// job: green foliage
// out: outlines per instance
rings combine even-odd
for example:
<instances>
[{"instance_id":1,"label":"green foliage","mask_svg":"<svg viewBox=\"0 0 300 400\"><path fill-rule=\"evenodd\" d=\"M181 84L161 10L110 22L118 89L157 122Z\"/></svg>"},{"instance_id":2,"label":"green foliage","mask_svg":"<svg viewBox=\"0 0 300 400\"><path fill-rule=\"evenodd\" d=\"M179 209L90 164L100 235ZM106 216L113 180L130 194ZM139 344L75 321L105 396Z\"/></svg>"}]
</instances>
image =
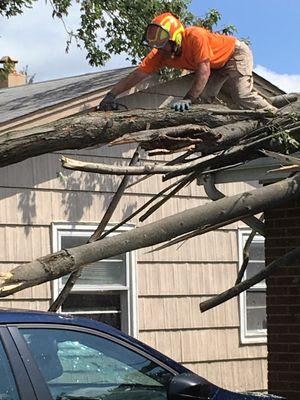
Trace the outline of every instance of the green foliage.
<instances>
[{"instance_id":1,"label":"green foliage","mask_svg":"<svg viewBox=\"0 0 300 400\"><path fill-rule=\"evenodd\" d=\"M288 154L295 152L295 151L300 149L299 148L300 145L298 141L290 135L288 129L287 131L283 131L277 138L278 141L282 147L285 153Z\"/></svg>"},{"instance_id":2,"label":"green foliage","mask_svg":"<svg viewBox=\"0 0 300 400\"><path fill-rule=\"evenodd\" d=\"M7 16L5 17L10 17L15 16L22 13L25 7L26 8L30 8L34 2L38 1L36 0L1 0L0 3L0 15Z\"/></svg>"},{"instance_id":3,"label":"green foliage","mask_svg":"<svg viewBox=\"0 0 300 400\"><path fill-rule=\"evenodd\" d=\"M192 25L200 26L211 31L215 31L215 29L214 29L221 19L221 15L220 12L215 9L211 9L203 16L205 17L195 17L191 20ZM219 33L228 35L232 35L237 31L235 26L233 24L229 24L220 30L216 31Z\"/></svg>"},{"instance_id":4,"label":"green foliage","mask_svg":"<svg viewBox=\"0 0 300 400\"><path fill-rule=\"evenodd\" d=\"M82 43L87 51L87 58L91 65L100 66L104 65L107 60L109 60L112 54L119 54L124 51L133 65L137 64L138 60L145 56L148 50L141 42L146 27L149 22L156 14L166 11L170 11L180 16L185 20L189 20L193 16L186 10L191 0L175 0L171 1L167 0L150 0L146 1L142 0L106 0L102 1L96 0L78 0L81 12L81 24L76 32L69 32L68 48L73 39L77 40L78 44ZM67 16L72 4L72 0L52 0L53 10L53 17L57 17L62 19Z\"/></svg>"},{"instance_id":5,"label":"green foliage","mask_svg":"<svg viewBox=\"0 0 300 400\"><path fill-rule=\"evenodd\" d=\"M87 59L91 65L102 66L109 60L112 54L119 54L124 51L132 63L136 64L138 60L145 56L148 49L140 43L146 27L149 22L156 14L166 11L170 11L180 16L184 22L189 23L192 19L192 14L188 12L188 7L190 0L117 0L76 0L81 10L81 22L79 28L74 31L68 31L69 37L67 44L67 50L74 39L79 46L84 46L87 51ZM11 17L22 13L26 7L32 7L37 0L0 0L0 15ZM67 16L74 4L72 0L49 0L49 4L53 7L52 17L61 19L66 26Z\"/></svg>"},{"instance_id":6,"label":"green foliage","mask_svg":"<svg viewBox=\"0 0 300 400\"><path fill-rule=\"evenodd\" d=\"M220 21L221 15L217 10L211 10L202 18L198 18L187 10L191 0L100 0L76 0L80 8L81 14L80 26L74 31L68 31L66 22L68 14L74 5L74 0L48 0L52 8L52 17L61 19L68 33L67 51L74 39L78 46L84 46L87 51L87 58L90 64L96 66L103 66L110 58L114 54L126 53L129 61L134 65L147 54L148 50L141 42L147 25L154 16L161 12L170 11L179 16L185 25L199 25L211 30ZM0 0L0 15L11 17L22 13L25 8L33 7L37 0ZM231 34L235 29L232 24L222 30L222 33Z\"/></svg>"},{"instance_id":7,"label":"green foliage","mask_svg":"<svg viewBox=\"0 0 300 400\"><path fill-rule=\"evenodd\" d=\"M7 80L8 76L14 69L14 63L7 61L9 62L5 62L2 68L0 68L0 81L4 81Z\"/></svg>"}]
</instances>

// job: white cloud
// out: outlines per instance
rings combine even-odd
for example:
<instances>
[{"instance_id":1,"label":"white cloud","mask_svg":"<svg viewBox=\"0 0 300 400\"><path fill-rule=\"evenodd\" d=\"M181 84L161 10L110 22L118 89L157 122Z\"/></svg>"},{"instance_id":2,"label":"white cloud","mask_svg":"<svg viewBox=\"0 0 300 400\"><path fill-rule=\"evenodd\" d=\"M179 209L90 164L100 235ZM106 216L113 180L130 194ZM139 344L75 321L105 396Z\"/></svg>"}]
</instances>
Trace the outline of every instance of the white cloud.
<instances>
[{"instance_id":1,"label":"white cloud","mask_svg":"<svg viewBox=\"0 0 300 400\"><path fill-rule=\"evenodd\" d=\"M269 81L280 88L281 89L288 93L295 92L300 92L300 75L298 74L280 74L273 71L261 65L257 65L254 70L256 73Z\"/></svg>"},{"instance_id":2,"label":"white cloud","mask_svg":"<svg viewBox=\"0 0 300 400\"><path fill-rule=\"evenodd\" d=\"M34 4L33 9L26 9L22 15L7 19L0 17L0 23L1 27L0 34L0 57L7 55L17 58L19 60L18 69L22 69L28 64L30 74L36 73L35 82L99 71L103 68L95 67L91 67L86 59L86 51L77 47L74 42L68 54L65 53L67 34L60 20L51 18L52 11L49 3L40 0ZM104 67L106 69L120 68L129 65L125 55L121 54L113 57ZM79 26L80 14L79 10L74 2L74 6L66 20L67 26L74 30Z\"/></svg>"},{"instance_id":3,"label":"white cloud","mask_svg":"<svg viewBox=\"0 0 300 400\"><path fill-rule=\"evenodd\" d=\"M36 73L35 81L46 80L71 76L108 69L120 68L130 65L126 58L126 54L114 55L108 63L102 68L92 67L87 63L85 50L77 48L75 43L71 48L68 54L65 53L67 35L61 21L52 18L50 3L43 0L38 0L34 5L32 9L26 9L22 15L7 19L0 16L0 57L7 55L17 58L19 61L18 67L21 69L28 65L30 74ZM279 74L261 65L257 65L254 71L287 92L300 92L300 75ZM74 1L73 6L70 13L66 19L66 23L70 29L76 30L80 22L80 10Z\"/></svg>"}]
</instances>

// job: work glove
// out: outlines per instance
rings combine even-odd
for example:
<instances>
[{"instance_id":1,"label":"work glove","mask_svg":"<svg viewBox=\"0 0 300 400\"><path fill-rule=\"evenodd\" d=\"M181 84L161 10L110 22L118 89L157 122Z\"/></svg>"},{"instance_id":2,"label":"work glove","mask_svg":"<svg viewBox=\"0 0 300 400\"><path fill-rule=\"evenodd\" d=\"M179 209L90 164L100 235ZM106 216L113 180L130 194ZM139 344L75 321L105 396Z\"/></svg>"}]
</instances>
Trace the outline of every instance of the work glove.
<instances>
[{"instance_id":1,"label":"work glove","mask_svg":"<svg viewBox=\"0 0 300 400\"><path fill-rule=\"evenodd\" d=\"M183 99L178 101L174 103L173 102L172 109L174 109L176 111L180 111L182 112L186 110L189 110L192 104L192 101L189 99Z\"/></svg>"},{"instance_id":2,"label":"work glove","mask_svg":"<svg viewBox=\"0 0 300 400\"><path fill-rule=\"evenodd\" d=\"M116 97L112 92L108 92L104 98L102 100L97 107L97 110L102 111L111 111L116 110L118 109L118 105L115 101L115 97Z\"/></svg>"}]
</instances>

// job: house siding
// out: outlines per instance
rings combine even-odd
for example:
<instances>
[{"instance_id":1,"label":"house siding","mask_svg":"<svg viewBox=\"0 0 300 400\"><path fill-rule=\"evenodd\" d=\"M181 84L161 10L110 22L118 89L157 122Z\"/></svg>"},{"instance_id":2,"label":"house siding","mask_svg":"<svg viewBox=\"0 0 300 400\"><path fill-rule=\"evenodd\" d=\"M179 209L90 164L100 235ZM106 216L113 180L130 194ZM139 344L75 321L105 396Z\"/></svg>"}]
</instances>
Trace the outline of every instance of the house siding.
<instances>
[{"instance_id":1,"label":"house siding","mask_svg":"<svg viewBox=\"0 0 300 400\"><path fill-rule=\"evenodd\" d=\"M292 264L282 268L279 267L267 280L267 312L268 334L268 370L269 392L281 395L285 397L289 400L298 400L300 396L300 288L299 284L300 280L299 259ZM295 201L283 205L265 213L266 219L266 239L265 244L266 258L266 262L269 263L300 244L300 201Z\"/></svg>"},{"instance_id":2,"label":"house siding","mask_svg":"<svg viewBox=\"0 0 300 400\"><path fill-rule=\"evenodd\" d=\"M267 389L266 344L240 344L240 331L239 302L236 297L225 304L201 314L199 308L200 302L232 286L235 280L238 268L238 228L245 226L240 222L235 222L225 227L163 250L149 253L149 249L136 251L137 276L138 338L175 359L207 379L225 388L240 391ZM118 186L121 177L62 170L60 163L61 154L57 152L33 158L1 169L0 182L0 271L7 271L16 266L48 253L53 250L51 226L52 222L98 223ZM192 76L187 76L178 81L144 89L121 99L130 108L151 108L165 105L175 97L181 98L191 84ZM163 188L160 176L154 176L127 189L112 219L111 223L118 223ZM187 209L209 202L202 187L195 183L186 187L148 218L145 223L151 222ZM47 310L53 297L53 286L48 282L0 300L0 306L8 307ZM75 156L79 160L119 165L129 161L133 152L132 146L119 146L94 148L77 151L64 151L64 155ZM218 184L218 189L226 195L232 195L254 188L244 183ZM66 111L62 108L47 117L48 122L72 113L71 108ZM46 116L36 114L34 121L25 122L25 127L40 125ZM153 162L160 162L161 158L153 156ZM89 105L96 105L96 101L94 97ZM132 223L139 225L138 219L133 219ZM18 121L18 127L22 127L22 121ZM79 109L73 107L74 114Z\"/></svg>"},{"instance_id":3,"label":"house siding","mask_svg":"<svg viewBox=\"0 0 300 400\"><path fill-rule=\"evenodd\" d=\"M199 311L199 303L232 285L236 276L238 265L237 227L243 224L234 223L226 227L191 240L178 247L174 246L160 251L149 253L144 250L137 251L138 327L138 338L181 362L189 368L215 383L232 390L262 390L266 388L266 345L241 345L239 337L239 312L238 299L234 299L225 304L203 314ZM61 170L58 153L41 156L4 168L0 178L0 272L7 271L19 264L25 263L52 251L51 236L51 224L55 222L98 223L118 186L120 178ZM162 188L161 178L155 176L128 189L111 221L118 222L145 202ZM48 282L0 300L0 306L7 307L47 310L52 299L52 285ZM186 188L149 218L149 222L207 202L203 188L195 184ZM130 159L133 149L124 145L122 150L113 148L84 150L76 153L76 158L118 164ZM244 184L218 185L221 191L232 194L249 189L249 185ZM248 376L244 378L244 368L248 368ZM75 152L67 152L73 157ZM139 224L136 218L132 223Z\"/></svg>"}]
</instances>

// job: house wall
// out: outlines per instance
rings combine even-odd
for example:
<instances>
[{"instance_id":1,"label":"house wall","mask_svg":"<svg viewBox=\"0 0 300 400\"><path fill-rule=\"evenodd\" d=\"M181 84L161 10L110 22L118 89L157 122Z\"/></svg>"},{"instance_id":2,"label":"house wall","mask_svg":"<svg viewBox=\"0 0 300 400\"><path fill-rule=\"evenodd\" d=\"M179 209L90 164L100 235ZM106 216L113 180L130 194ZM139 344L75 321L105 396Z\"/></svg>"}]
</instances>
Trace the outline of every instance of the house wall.
<instances>
[{"instance_id":1,"label":"house wall","mask_svg":"<svg viewBox=\"0 0 300 400\"><path fill-rule=\"evenodd\" d=\"M271 393L282 395L289 400L298 400L300 396L300 287L300 261L296 260L292 265L280 268L269 277L267 283L267 312L268 334L268 371L269 389ZM281 206L265 213L266 221L266 239L265 244L266 258L266 262L269 263L300 244L300 201L294 201Z\"/></svg>"},{"instance_id":2,"label":"house wall","mask_svg":"<svg viewBox=\"0 0 300 400\"><path fill-rule=\"evenodd\" d=\"M199 302L231 286L235 280L238 264L237 223L218 230L180 245L154 253L147 253L143 250L137 252L138 323L139 329L138 338L183 363L189 368L216 383L233 390L260 390L266 388L266 345L241 345L239 337L239 319L238 300L234 299L227 303L203 314L199 310ZM0 267L2 272L52 251L51 236L51 222L75 222L98 223L118 185L120 178L60 170L59 154L48 154L3 168L0 178ZM159 177L153 177L127 190L112 220L118 222L160 190L163 186ZM52 284L46 283L1 300L0 306L7 307L47 310L52 297ZM191 207L208 202L202 187L194 184L184 189L153 216L149 218L149 222ZM118 147L84 150L75 153L78 159L110 163L129 162L132 151L127 145ZM250 188L244 184L219 185L221 191L233 194ZM60 172L64 174L63 178L58 177Z\"/></svg>"},{"instance_id":3,"label":"house wall","mask_svg":"<svg viewBox=\"0 0 300 400\"><path fill-rule=\"evenodd\" d=\"M237 298L201 315L198 303L233 285L238 269L238 227L243 227L243 223L235 223L182 244L153 253L147 253L144 249L137 252L138 338L177 360L209 380L228 389L240 391L267 389L266 357L267 351L265 344L241 344L240 333L239 303ZM61 170L58 152L34 158L2 169L0 179L0 271L7 271L15 266L51 252L53 247L51 241L51 222L98 223L102 216L121 178ZM191 77L183 77L180 84L172 83L150 88L121 100L130 107L153 107L165 105L173 96L180 96L187 90ZM155 176L128 189L113 217L111 222L117 223L163 188L160 177ZM0 301L0 306L47 310L53 295L53 287L49 282L23 291ZM150 218L149 222L207 202L207 198L202 187L194 184L183 189ZM76 151L76 158L86 160L111 164L129 161L133 150L127 146L114 147ZM253 188L245 183L233 183L229 185L217 185L227 196ZM161 162L159 158L153 158L154 162ZM134 218L133 223L139 225L138 220ZM75 152L64 152L74 156Z\"/></svg>"}]
</instances>

